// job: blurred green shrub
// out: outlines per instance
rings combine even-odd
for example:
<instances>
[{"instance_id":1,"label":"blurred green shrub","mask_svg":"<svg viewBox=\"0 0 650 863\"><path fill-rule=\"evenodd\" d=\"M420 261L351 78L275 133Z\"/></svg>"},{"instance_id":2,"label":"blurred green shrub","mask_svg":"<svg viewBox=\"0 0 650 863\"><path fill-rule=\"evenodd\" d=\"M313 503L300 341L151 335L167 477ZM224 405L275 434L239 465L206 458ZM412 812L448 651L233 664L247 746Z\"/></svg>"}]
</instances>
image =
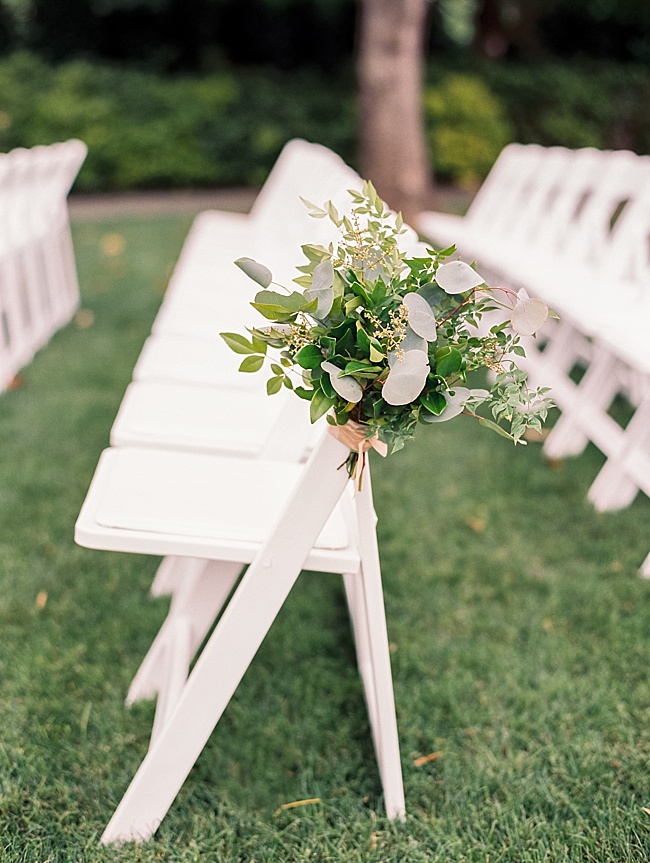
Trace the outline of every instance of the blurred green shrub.
<instances>
[{"instance_id":1,"label":"blurred green shrub","mask_svg":"<svg viewBox=\"0 0 650 863\"><path fill-rule=\"evenodd\" d=\"M442 180L454 181L463 186L471 187L477 185L489 170L502 148L513 139L513 130L501 101L479 77L469 74L451 73L443 76L438 84L426 86L424 93L424 109L428 140L437 177Z\"/></svg>"},{"instance_id":2,"label":"blurred green shrub","mask_svg":"<svg viewBox=\"0 0 650 863\"><path fill-rule=\"evenodd\" d=\"M558 144L573 148L591 146L603 149L630 149L639 153L650 153L650 113L647 109L650 99L650 70L646 67L605 62L590 62L577 65L551 63L537 66L494 63L484 64L480 73L491 89L507 107L517 140L523 143L538 143L549 146Z\"/></svg>"},{"instance_id":3,"label":"blurred green shrub","mask_svg":"<svg viewBox=\"0 0 650 863\"><path fill-rule=\"evenodd\" d=\"M204 76L167 77L88 61L75 61L52 68L34 55L18 52L0 61L0 151L78 136L89 145L89 153L75 187L83 191L261 184L285 142L294 136L322 142L354 166L356 162L357 123L353 76L344 70L337 80L309 68L289 73L266 69L223 69ZM641 153L650 153L650 71L643 67L596 63L581 67L564 65L526 66L494 62L455 69L430 66L424 93L427 134L438 179L468 185L482 180L502 147L510 140L574 147L629 148Z\"/></svg>"},{"instance_id":4,"label":"blurred green shrub","mask_svg":"<svg viewBox=\"0 0 650 863\"><path fill-rule=\"evenodd\" d=\"M349 161L354 161L355 115L352 93L310 72L285 75L271 71L233 74L230 70L199 77L165 77L78 60L52 69L33 55L20 53L0 62L0 150L48 143L76 136L88 143L89 154L75 186L83 191L228 185L261 185L284 143L294 136L321 142L340 153Z\"/></svg>"}]
</instances>

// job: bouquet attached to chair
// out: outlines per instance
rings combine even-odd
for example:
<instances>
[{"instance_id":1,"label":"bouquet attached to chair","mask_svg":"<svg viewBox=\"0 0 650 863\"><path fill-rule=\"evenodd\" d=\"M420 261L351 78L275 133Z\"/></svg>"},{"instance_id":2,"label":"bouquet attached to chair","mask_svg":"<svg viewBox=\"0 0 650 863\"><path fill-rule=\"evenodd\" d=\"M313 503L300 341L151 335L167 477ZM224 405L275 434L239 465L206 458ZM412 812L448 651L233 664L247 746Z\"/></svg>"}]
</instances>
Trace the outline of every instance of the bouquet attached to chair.
<instances>
[{"instance_id":1,"label":"bouquet attached to chair","mask_svg":"<svg viewBox=\"0 0 650 863\"><path fill-rule=\"evenodd\" d=\"M276 284L269 268L248 257L234 262L261 287L252 305L269 324L248 330L248 334L220 333L231 349L245 356L239 370L254 373L270 362L267 392L271 395L285 387L309 402L312 423L325 416L333 434L351 448L346 464L351 477L361 477L366 451L372 447L384 455L400 449L414 434L418 424L437 424L465 414L518 444L528 428L539 431L551 404L544 389L528 390L525 372L517 366L517 357L526 356L520 337L534 335L550 314L544 302L503 287L490 288L471 265L454 258L455 246L438 251L409 239L412 232L403 225L401 215L389 211L370 183L365 181L361 193L352 190L350 212L341 214L330 200L323 207L304 201L312 217L331 220L340 231L340 240L327 246L303 245L306 262L298 266L297 291ZM491 389L468 386L468 374L482 368L494 373Z\"/></svg>"}]
</instances>

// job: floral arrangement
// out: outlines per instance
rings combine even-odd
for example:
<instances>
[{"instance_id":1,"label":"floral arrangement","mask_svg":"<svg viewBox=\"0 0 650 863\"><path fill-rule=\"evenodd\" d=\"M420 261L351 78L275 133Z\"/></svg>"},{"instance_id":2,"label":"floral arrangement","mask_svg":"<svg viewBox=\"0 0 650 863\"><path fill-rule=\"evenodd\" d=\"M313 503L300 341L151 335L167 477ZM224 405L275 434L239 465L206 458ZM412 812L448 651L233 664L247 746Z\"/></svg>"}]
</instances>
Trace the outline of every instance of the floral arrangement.
<instances>
[{"instance_id":1,"label":"floral arrangement","mask_svg":"<svg viewBox=\"0 0 650 863\"><path fill-rule=\"evenodd\" d=\"M389 211L369 182L364 182L362 192L351 191L351 212L341 215L330 200L323 207L304 201L312 217L330 219L341 232L338 244L302 246L306 259L295 282L301 290L291 290L273 282L271 270L249 257L234 262L262 288L251 304L270 324L250 329L248 337L237 333L220 333L232 350L245 356L239 370L254 373L270 361L269 395L287 387L309 403L312 423L325 415L334 432L351 447L347 467L352 477L371 446L384 454L399 450L414 434L418 424L436 424L464 414L519 444L527 428L539 431L551 404L544 388L530 391L515 358L525 355L520 336L534 335L550 314L544 302L506 288L490 288L472 266L453 258L455 246L440 251L406 242L409 232L400 215ZM481 367L494 373L492 389L468 387L468 375Z\"/></svg>"}]
</instances>

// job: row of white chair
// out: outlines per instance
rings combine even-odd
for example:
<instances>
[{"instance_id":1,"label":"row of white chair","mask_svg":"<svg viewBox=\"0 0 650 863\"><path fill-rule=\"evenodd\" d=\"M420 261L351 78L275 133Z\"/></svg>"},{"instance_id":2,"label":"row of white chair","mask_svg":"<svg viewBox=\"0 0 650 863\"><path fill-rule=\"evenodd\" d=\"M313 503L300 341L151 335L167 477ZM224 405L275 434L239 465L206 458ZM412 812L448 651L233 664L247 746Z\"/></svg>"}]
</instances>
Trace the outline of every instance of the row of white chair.
<instances>
[{"instance_id":1,"label":"row of white chair","mask_svg":"<svg viewBox=\"0 0 650 863\"><path fill-rule=\"evenodd\" d=\"M359 178L328 150L299 140L287 144L249 217L207 212L198 217L187 240L151 334L144 347L111 433L111 445L102 455L75 529L76 540L87 547L164 555L151 591L172 596L169 614L130 686L127 702L158 696L151 747L101 838L103 842L146 839L155 832L210 735L302 568L343 574L388 817L404 817L404 799L384 609L369 475L360 494L353 495L345 470L339 470L347 449L327 433L316 436L306 417L306 404L288 394L268 399L261 380L237 373L238 358L219 343L218 330L241 329L248 319L251 288L231 260L245 253L271 262L273 269L291 278L290 264L299 261L299 243L327 241L329 228L308 218L298 195L321 201L359 183ZM191 662L218 616L218 623L188 676Z\"/></svg>"},{"instance_id":2,"label":"row of white chair","mask_svg":"<svg viewBox=\"0 0 650 863\"><path fill-rule=\"evenodd\" d=\"M441 245L455 242L464 254L472 256L502 284L517 288L523 287L546 302L560 315L560 320L544 329L542 339L528 341L526 366L533 384L549 386L562 414L545 441L545 453L554 459L581 453L590 441L606 455L606 462L589 491L589 499L601 512L629 506L640 489L650 495L650 483L646 463L650 436L646 434L649 400L650 342L646 334L650 325L650 156L639 156L627 151L572 150L513 144L504 149L464 217L424 212L418 225L425 235ZM622 393L634 410L633 421L624 428L610 416L611 404ZM577 365L587 370L577 384L573 379Z\"/></svg>"},{"instance_id":3,"label":"row of white chair","mask_svg":"<svg viewBox=\"0 0 650 863\"><path fill-rule=\"evenodd\" d=\"M81 141L72 139L66 142L26 149L20 148L0 155L0 392L9 385L17 373L51 337L62 326L69 321L78 305L79 292L67 210L67 195L84 160L87 148Z\"/></svg>"}]
</instances>

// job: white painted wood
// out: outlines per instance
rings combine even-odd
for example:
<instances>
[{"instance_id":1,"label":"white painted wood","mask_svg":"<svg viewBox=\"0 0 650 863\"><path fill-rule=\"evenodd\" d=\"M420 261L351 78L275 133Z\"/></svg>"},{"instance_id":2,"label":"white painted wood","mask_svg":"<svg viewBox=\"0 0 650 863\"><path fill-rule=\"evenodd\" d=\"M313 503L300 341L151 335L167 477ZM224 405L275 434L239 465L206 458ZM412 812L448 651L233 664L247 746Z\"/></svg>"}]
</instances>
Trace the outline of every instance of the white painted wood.
<instances>
[{"instance_id":1,"label":"white painted wood","mask_svg":"<svg viewBox=\"0 0 650 863\"><path fill-rule=\"evenodd\" d=\"M69 321L78 304L78 286L70 235L66 198L73 181L85 157L87 147L80 141L71 141L28 149L19 148L0 155L0 390L7 386L16 374L52 336L54 332Z\"/></svg>"},{"instance_id":2,"label":"white painted wood","mask_svg":"<svg viewBox=\"0 0 650 863\"><path fill-rule=\"evenodd\" d=\"M560 323L548 330L546 350L540 351L535 340L528 340L528 356L524 364L534 385L549 385L562 414L546 441L545 452L556 459L580 453L590 440L602 450L608 460L588 493L596 508L606 510L629 505L639 490L646 491L645 459L650 441L644 433L646 421L646 384L650 369L650 158L625 151L571 150L514 145L505 149L465 218L449 220L439 214L422 214L419 229L442 245L449 245L453 228L461 252L478 260L479 271L490 273L491 280L514 288L525 287L531 295L542 297L561 317ZM608 413L614 399L621 392L636 411L627 429L619 427ZM577 361L588 368L578 386L569 377Z\"/></svg>"},{"instance_id":3,"label":"white painted wood","mask_svg":"<svg viewBox=\"0 0 650 863\"><path fill-rule=\"evenodd\" d=\"M255 288L231 263L236 251L271 250L266 262L292 278L300 242L332 239L331 225L315 237L303 206L296 191L320 203L361 181L328 150L292 141L250 217L201 214L191 230L150 337L145 344L110 436L113 447L102 455L74 532L78 542L92 548L164 555L151 593L172 596L169 613L128 690L127 705L142 698L158 697L150 750L101 839L105 842L147 838L156 830L302 568L343 574L387 811L390 818L404 818L404 799L386 627L369 474L365 491L355 499L342 463L348 451L326 433L317 436L307 417L308 405L287 392L268 398L262 375L244 376L236 370L242 360L215 336L220 329L242 330ZM191 661L223 609L223 613L188 678ZM246 564L250 564L234 593L233 588ZM415 245L417 237L410 232L403 241Z\"/></svg>"},{"instance_id":4,"label":"white painted wood","mask_svg":"<svg viewBox=\"0 0 650 863\"><path fill-rule=\"evenodd\" d=\"M171 615L166 629L129 697L133 699L161 687L164 694L150 750L105 832L102 842L147 838L157 829L302 568L355 574L362 579L361 599L351 609L356 630L370 647L359 655L372 658L372 669L362 671L389 817L403 817L404 807L387 640L370 492L358 497L359 532L349 510L344 523L353 524L352 535L342 540L330 514L345 488L351 488L346 472L338 469L348 450L326 433L304 467L280 463L125 449L107 451L102 457L76 527L76 540L89 547L149 553L177 554L233 563L215 594L211 609L205 609L205 586L216 581L198 566L184 593L174 590L174 603L185 610ZM204 635L243 563L251 563L186 682L183 673L197 639ZM161 660L167 683L155 667ZM213 486L219 488L223 501L218 501ZM211 515L206 519L196 501ZM200 607L204 616L200 622L196 613Z\"/></svg>"}]
</instances>

